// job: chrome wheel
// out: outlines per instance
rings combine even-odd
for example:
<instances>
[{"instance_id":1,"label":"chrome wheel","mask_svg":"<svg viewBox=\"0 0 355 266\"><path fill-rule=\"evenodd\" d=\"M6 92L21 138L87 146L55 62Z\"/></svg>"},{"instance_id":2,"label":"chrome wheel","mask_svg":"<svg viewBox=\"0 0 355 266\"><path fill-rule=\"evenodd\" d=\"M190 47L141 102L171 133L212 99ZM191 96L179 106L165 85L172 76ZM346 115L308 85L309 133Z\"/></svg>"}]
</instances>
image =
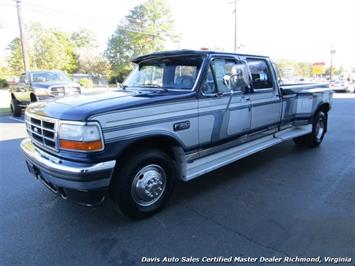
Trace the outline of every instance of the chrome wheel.
<instances>
[{"instance_id":1,"label":"chrome wheel","mask_svg":"<svg viewBox=\"0 0 355 266\"><path fill-rule=\"evenodd\" d=\"M320 141L324 133L325 124L324 117L325 116L320 116L317 122L315 132L316 137L318 141Z\"/></svg>"},{"instance_id":2,"label":"chrome wheel","mask_svg":"<svg viewBox=\"0 0 355 266\"><path fill-rule=\"evenodd\" d=\"M138 205L147 207L155 203L160 199L164 192L166 187L166 180L167 182L166 174L163 168L158 165L154 164L149 165L144 167L140 170L138 172L135 176L132 183L131 188L131 194L133 199Z\"/></svg>"}]
</instances>

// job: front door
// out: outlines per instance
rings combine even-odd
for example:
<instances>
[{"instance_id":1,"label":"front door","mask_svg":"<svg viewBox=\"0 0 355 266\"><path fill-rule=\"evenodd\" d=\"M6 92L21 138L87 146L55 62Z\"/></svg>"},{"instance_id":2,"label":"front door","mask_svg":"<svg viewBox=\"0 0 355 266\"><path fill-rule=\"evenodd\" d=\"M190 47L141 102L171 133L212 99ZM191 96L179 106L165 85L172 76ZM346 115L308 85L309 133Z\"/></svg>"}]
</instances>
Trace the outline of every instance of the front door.
<instances>
[{"instance_id":1,"label":"front door","mask_svg":"<svg viewBox=\"0 0 355 266\"><path fill-rule=\"evenodd\" d=\"M224 80L226 76L230 76L232 67L236 64L240 63L233 57L216 57L211 59L201 89L201 96L199 100L199 140L201 145L216 145L234 140L246 134L250 130L251 116L251 109L249 97L240 91L231 92Z\"/></svg>"}]
</instances>

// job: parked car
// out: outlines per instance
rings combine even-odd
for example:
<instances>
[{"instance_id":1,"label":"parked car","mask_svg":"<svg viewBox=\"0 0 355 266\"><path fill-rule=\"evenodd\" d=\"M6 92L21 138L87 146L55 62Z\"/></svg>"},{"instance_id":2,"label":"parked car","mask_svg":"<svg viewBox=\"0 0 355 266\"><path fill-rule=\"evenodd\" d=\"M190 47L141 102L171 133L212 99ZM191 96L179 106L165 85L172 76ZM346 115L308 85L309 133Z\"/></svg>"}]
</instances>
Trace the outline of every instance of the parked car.
<instances>
[{"instance_id":1,"label":"parked car","mask_svg":"<svg viewBox=\"0 0 355 266\"><path fill-rule=\"evenodd\" d=\"M63 72L59 71L29 71L21 75L18 82L10 86L9 89L11 96L11 101L10 106L12 114L16 117L21 115L21 110L25 108L29 103L66 95L71 94L77 94L81 93L81 89L79 84L69 79Z\"/></svg>"},{"instance_id":2,"label":"parked car","mask_svg":"<svg viewBox=\"0 0 355 266\"><path fill-rule=\"evenodd\" d=\"M328 84L318 84L280 85L276 70L268 57L206 51L176 51L155 53L139 57L133 60L137 66L122 85L124 90L110 91L96 95L84 95L60 98L46 103L34 103L27 108L25 118L28 137L22 141L21 146L29 170L51 190L66 199L71 199L87 206L95 206L100 204L109 196L127 217L142 218L154 214L164 206L172 192L176 180L188 181L262 150L293 138L296 144L317 147L321 144L327 130L328 112L331 108L332 94Z\"/></svg>"},{"instance_id":3,"label":"parked car","mask_svg":"<svg viewBox=\"0 0 355 266\"><path fill-rule=\"evenodd\" d=\"M348 83L348 82L341 80L337 80L339 81L331 81L330 84L330 88L335 92L350 92L351 89Z\"/></svg>"}]
</instances>

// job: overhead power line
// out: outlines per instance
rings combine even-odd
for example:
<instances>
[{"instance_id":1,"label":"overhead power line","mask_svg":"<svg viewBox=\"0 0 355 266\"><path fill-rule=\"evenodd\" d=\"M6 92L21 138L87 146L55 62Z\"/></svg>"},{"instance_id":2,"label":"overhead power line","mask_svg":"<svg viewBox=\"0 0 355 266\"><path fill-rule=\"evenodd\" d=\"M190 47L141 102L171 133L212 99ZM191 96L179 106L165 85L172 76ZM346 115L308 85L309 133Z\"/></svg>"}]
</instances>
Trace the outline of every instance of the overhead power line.
<instances>
[{"instance_id":1,"label":"overhead power line","mask_svg":"<svg viewBox=\"0 0 355 266\"><path fill-rule=\"evenodd\" d=\"M25 9L34 12L54 16L61 18L65 18L67 20L89 24L90 24L104 28L112 27L112 24L107 23L97 22L98 18L85 16L61 10L51 8L42 6L32 2L26 1L21 2L25 7ZM143 34L152 36L156 36L159 34L155 33L149 32L131 29L119 25L115 27L123 31ZM176 37L175 35L167 33L161 32L160 35L168 37ZM14 2L15 0L8 0Z\"/></svg>"}]
</instances>

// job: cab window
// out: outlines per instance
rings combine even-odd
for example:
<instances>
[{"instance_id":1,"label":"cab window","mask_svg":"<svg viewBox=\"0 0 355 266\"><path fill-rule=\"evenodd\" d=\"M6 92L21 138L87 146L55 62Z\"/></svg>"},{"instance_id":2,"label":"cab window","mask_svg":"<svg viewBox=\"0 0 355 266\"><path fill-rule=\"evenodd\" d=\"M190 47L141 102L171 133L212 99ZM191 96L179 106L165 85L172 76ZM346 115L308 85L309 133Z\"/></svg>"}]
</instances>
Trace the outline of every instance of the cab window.
<instances>
[{"instance_id":1,"label":"cab window","mask_svg":"<svg viewBox=\"0 0 355 266\"><path fill-rule=\"evenodd\" d=\"M233 60L227 59L216 59L211 62L211 67L215 77L218 92L228 92L231 90L225 85L224 80L224 76L227 75L232 75L232 67L237 63Z\"/></svg>"},{"instance_id":2,"label":"cab window","mask_svg":"<svg viewBox=\"0 0 355 266\"><path fill-rule=\"evenodd\" d=\"M242 62L237 62L232 59L213 59L210 63L205 81L202 86L202 92L206 94L229 93L231 89L226 83L230 83L230 78L236 79L237 88L234 88L234 91L238 91L245 92L248 90L248 85L243 80L243 75L246 75L243 71L244 67ZM233 72L237 71L237 73Z\"/></svg>"},{"instance_id":3,"label":"cab window","mask_svg":"<svg viewBox=\"0 0 355 266\"><path fill-rule=\"evenodd\" d=\"M271 75L267 65L266 61L262 59L247 59L247 61L250 71L252 77L253 89L256 91L260 89L269 89L273 88L272 76Z\"/></svg>"}]
</instances>

